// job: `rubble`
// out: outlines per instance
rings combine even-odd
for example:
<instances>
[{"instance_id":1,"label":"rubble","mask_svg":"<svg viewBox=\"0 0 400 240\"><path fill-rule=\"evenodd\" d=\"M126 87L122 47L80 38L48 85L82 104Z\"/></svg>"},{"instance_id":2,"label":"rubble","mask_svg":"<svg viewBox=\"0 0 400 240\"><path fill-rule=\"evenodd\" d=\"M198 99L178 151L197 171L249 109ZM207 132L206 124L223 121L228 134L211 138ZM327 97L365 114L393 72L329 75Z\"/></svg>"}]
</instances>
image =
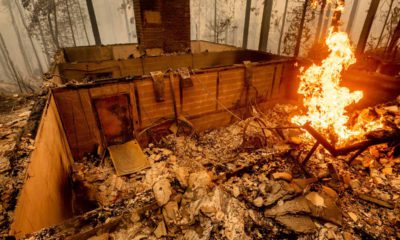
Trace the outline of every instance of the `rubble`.
<instances>
[{"instance_id":1,"label":"rubble","mask_svg":"<svg viewBox=\"0 0 400 240\"><path fill-rule=\"evenodd\" d=\"M73 163L73 180L77 202L87 198L91 204L90 210L77 204L75 210L78 216L70 220L76 223L72 228L66 223L42 230L30 237L55 239L61 236L83 236L98 239L239 239L295 238L304 239L361 239L367 237L383 239L398 239L400 182L399 171L399 150L386 144L373 146L358 156L351 166L346 160L346 156L334 157L320 146L305 165L301 162L313 145L312 141L300 137L299 130L284 130L274 129L280 126L289 126L288 117L296 108L290 105L277 105L260 114L267 127L272 129L265 135L266 145L262 147L248 144L243 148L243 128L247 124L246 135L248 140L261 130L244 120L226 127L191 136L167 135L160 143L143 146L143 151L150 163L150 168L124 176L117 176L108 155L102 161L94 154ZM400 113L394 108L383 105L376 107L391 123L400 118ZM299 137L301 141L293 141L293 137Z\"/></svg>"},{"instance_id":2,"label":"rubble","mask_svg":"<svg viewBox=\"0 0 400 240\"><path fill-rule=\"evenodd\" d=\"M13 210L15 209L16 199L25 179L28 162L28 157L30 153L34 148L35 137L38 126L45 103L45 97L36 95L28 96L20 96L16 94L12 96L6 96L1 94L0 97L0 236L7 236L10 224L13 218Z\"/></svg>"}]
</instances>

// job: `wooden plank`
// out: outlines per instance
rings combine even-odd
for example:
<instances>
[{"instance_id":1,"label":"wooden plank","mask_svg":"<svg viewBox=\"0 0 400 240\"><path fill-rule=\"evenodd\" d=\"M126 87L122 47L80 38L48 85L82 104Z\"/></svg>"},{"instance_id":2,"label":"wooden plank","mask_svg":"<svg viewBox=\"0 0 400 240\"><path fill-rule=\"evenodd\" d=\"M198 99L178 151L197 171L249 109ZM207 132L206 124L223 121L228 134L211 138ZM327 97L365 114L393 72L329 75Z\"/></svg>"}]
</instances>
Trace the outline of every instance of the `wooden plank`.
<instances>
[{"instance_id":1,"label":"wooden plank","mask_svg":"<svg viewBox=\"0 0 400 240\"><path fill-rule=\"evenodd\" d=\"M129 95L130 97L131 109L133 125L135 136L137 136L137 134L141 131L139 131L141 127L140 124L140 118L138 110L137 101L135 93L135 87L133 83L131 83L133 82L129 83Z\"/></svg>"},{"instance_id":2,"label":"wooden plank","mask_svg":"<svg viewBox=\"0 0 400 240\"><path fill-rule=\"evenodd\" d=\"M71 217L72 217L72 189L69 178L70 170L73 160L62 125L60 117L53 97L49 98L48 109L44 111L36 137L35 142L35 148L31 154L29 160L29 165L27 171L27 177L20 193L14 214L14 221L11 227L11 234L20 239L26 234L37 231L41 228L57 224Z\"/></svg>"},{"instance_id":3,"label":"wooden plank","mask_svg":"<svg viewBox=\"0 0 400 240\"><path fill-rule=\"evenodd\" d=\"M90 93L93 98L95 98L109 96L125 93L129 94L129 83L117 83L115 84L110 84L105 86L101 86L93 88L90 89Z\"/></svg>"},{"instance_id":4,"label":"wooden plank","mask_svg":"<svg viewBox=\"0 0 400 240\"><path fill-rule=\"evenodd\" d=\"M84 119L85 117L86 126L90 133L91 138L94 140L93 143L99 145L103 145L102 137L95 118L95 113L94 113L90 94L88 89L81 89L77 91L80 99L80 106L83 111Z\"/></svg>"}]
</instances>

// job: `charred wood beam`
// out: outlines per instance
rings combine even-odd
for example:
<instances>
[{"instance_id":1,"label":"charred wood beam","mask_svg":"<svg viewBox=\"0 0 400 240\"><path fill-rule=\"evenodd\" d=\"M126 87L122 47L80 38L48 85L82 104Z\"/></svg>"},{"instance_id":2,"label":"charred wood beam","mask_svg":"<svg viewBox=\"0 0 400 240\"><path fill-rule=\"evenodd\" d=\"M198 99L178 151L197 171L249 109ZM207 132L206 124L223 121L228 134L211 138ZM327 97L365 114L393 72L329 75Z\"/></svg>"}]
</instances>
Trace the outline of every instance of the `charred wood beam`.
<instances>
[{"instance_id":1,"label":"charred wood beam","mask_svg":"<svg viewBox=\"0 0 400 240\"><path fill-rule=\"evenodd\" d=\"M306 156L304 160L303 159L302 164L303 166L307 164L308 161L311 157L318 147L320 143L319 142L318 140L313 146Z\"/></svg>"},{"instance_id":2,"label":"charred wood beam","mask_svg":"<svg viewBox=\"0 0 400 240\"><path fill-rule=\"evenodd\" d=\"M337 156L346 155L354 151L359 150L366 149L371 146L395 141L399 141L400 135L399 131L395 131L384 134L374 134L370 133L367 137L369 139L352 145L340 148L336 148L331 144L317 131L311 127L309 123L307 123L301 127L308 131L325 149L326 149L335 157Z\"/></svg>"},{"instance_id":3,"label":"charred wood beam","mask_svg":"<svg viewBox=\"0 0 400 240\"><path fill-rule=\"evenodd\" d=\"M67 220L57 225L42 229L38 232L30 234L25 237L31 237L35 239L87 239L95 235L100 231L106 231L116 226L130 217L132 212L137 212L141 213L149 209L151 209L157 206L157 204L152 190L147 190L133 196L129 196L111 205L98 208Z\"/></svg>"}]
</instances>

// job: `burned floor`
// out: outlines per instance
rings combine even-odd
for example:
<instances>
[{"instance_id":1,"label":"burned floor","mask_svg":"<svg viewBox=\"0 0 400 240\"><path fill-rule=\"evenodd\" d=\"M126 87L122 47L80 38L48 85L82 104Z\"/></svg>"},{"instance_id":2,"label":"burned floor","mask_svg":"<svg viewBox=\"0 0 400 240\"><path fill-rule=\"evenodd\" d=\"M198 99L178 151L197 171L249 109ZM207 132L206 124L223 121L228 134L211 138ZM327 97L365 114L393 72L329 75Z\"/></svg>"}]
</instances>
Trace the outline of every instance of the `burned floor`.
<instances>
[{"instance_id":1,"label":"burned floor","mask_svg":"<svg viewBox=\"0 0 400 240\"><path fill-rule=\"evenodd\" d=\"M400 184L399 167L400 157L398 137L384 143L372 146L353 159L352 154L334 157L321 144L306 162L304 162L313 146L315 141L312 137L304 135L304 130L291 127L290 117L302 110L289 104L276 104L265 106L261 105L252 109L251 118L235 121L230 126L199 133L186 122L168 124L168 134L164 131L152 142L143 147L143 152L150 166L133 174L118 176L110 155L101 156L89 154L74 162L71 179L74 190L73 205L74 217L62 223L27 236L31 239L229 239L394 239L399 238L399 204ZM400 98L387 103L353 112L354 118L361 120L383 119L385 123L385 134L398 133L400 122ZM151 130L145 134L157 134Z\"/></svg>"}]
</instances>

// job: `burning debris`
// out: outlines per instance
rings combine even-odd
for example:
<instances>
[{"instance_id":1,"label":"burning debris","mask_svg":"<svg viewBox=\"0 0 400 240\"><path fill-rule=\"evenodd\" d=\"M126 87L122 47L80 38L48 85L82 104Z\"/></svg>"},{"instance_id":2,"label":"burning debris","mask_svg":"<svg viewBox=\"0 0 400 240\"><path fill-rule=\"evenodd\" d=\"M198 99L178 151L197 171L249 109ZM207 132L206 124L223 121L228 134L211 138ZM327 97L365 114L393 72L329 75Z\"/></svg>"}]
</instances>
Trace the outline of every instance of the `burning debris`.
<instances>
[{"instance_id":1,"label":"burning debris","mask_svg":"<svg viewBox=\"0 0 400 240\"><path fill-rule=\"evenodd\" d=\"M303 95L303 103L307 110L306 115L297 115L292 118L292 122L301 125L308 124L325 135L330 137L333 142L333 145L342 144L356 137L359 137L372 130L383 127L379 119L376 119L363 122L359 121L359 125L349 128L348 124L349 118L346 114L346 107L351 104L359 101L364 96L361 91L350 92L348 88L340 86L342 71L346 69L357 61L356 60L350 44L350 40L345 32L335 32L331 29L327 38L326 43L329 49L329 54L327 58L323 60L320 66L314 64L305 71L301 68L300 83L298 93Z\"/></svg>"},{"instance_id":2,"label":"burning debris","mask_svg":"<svg viewBox=\"0 0 400 240\"><path fill-rule=\"evenodd\" d=\"M399 164L400 160L399 145L382 144L370 147L367 151L361 153L350 165L345 161L347 156L334 157L320 145L305 165L301 161L312 147L311 139L303 137L300 129L282 129L277 126L289 125L290 116L299 111L292 105L276 105L263 114L259 111L255 113L266 125L262 129L250 118L227 127L192 136L168 135L156 143L148 145L143 151L149 160L151 167L134 174L118 177L108 156L103 160L95 156L89 156L74 164L73 179L77 191L75 210L78 214L94 209L69 221L74 223L73 227L68 223L52 227L35 234L32 238L54 238L70 236L96 236L92 239L157 239L162 238L185 239L263 239L267 238L334 239L356 239L373 238L394 239L399 237L399 211L398 207L400 192ZM353 113L358 116L373 113L375 119L382 119L393 127L400 128L400 100ZM253 143L254 148L243 148L244 139L258 139L253 136L264 136L266 145L261 147ZM242 135L246 126L246 138ZM81 199L87 199L90 203L84 203Z\"/></svg>"}]
</instances>

